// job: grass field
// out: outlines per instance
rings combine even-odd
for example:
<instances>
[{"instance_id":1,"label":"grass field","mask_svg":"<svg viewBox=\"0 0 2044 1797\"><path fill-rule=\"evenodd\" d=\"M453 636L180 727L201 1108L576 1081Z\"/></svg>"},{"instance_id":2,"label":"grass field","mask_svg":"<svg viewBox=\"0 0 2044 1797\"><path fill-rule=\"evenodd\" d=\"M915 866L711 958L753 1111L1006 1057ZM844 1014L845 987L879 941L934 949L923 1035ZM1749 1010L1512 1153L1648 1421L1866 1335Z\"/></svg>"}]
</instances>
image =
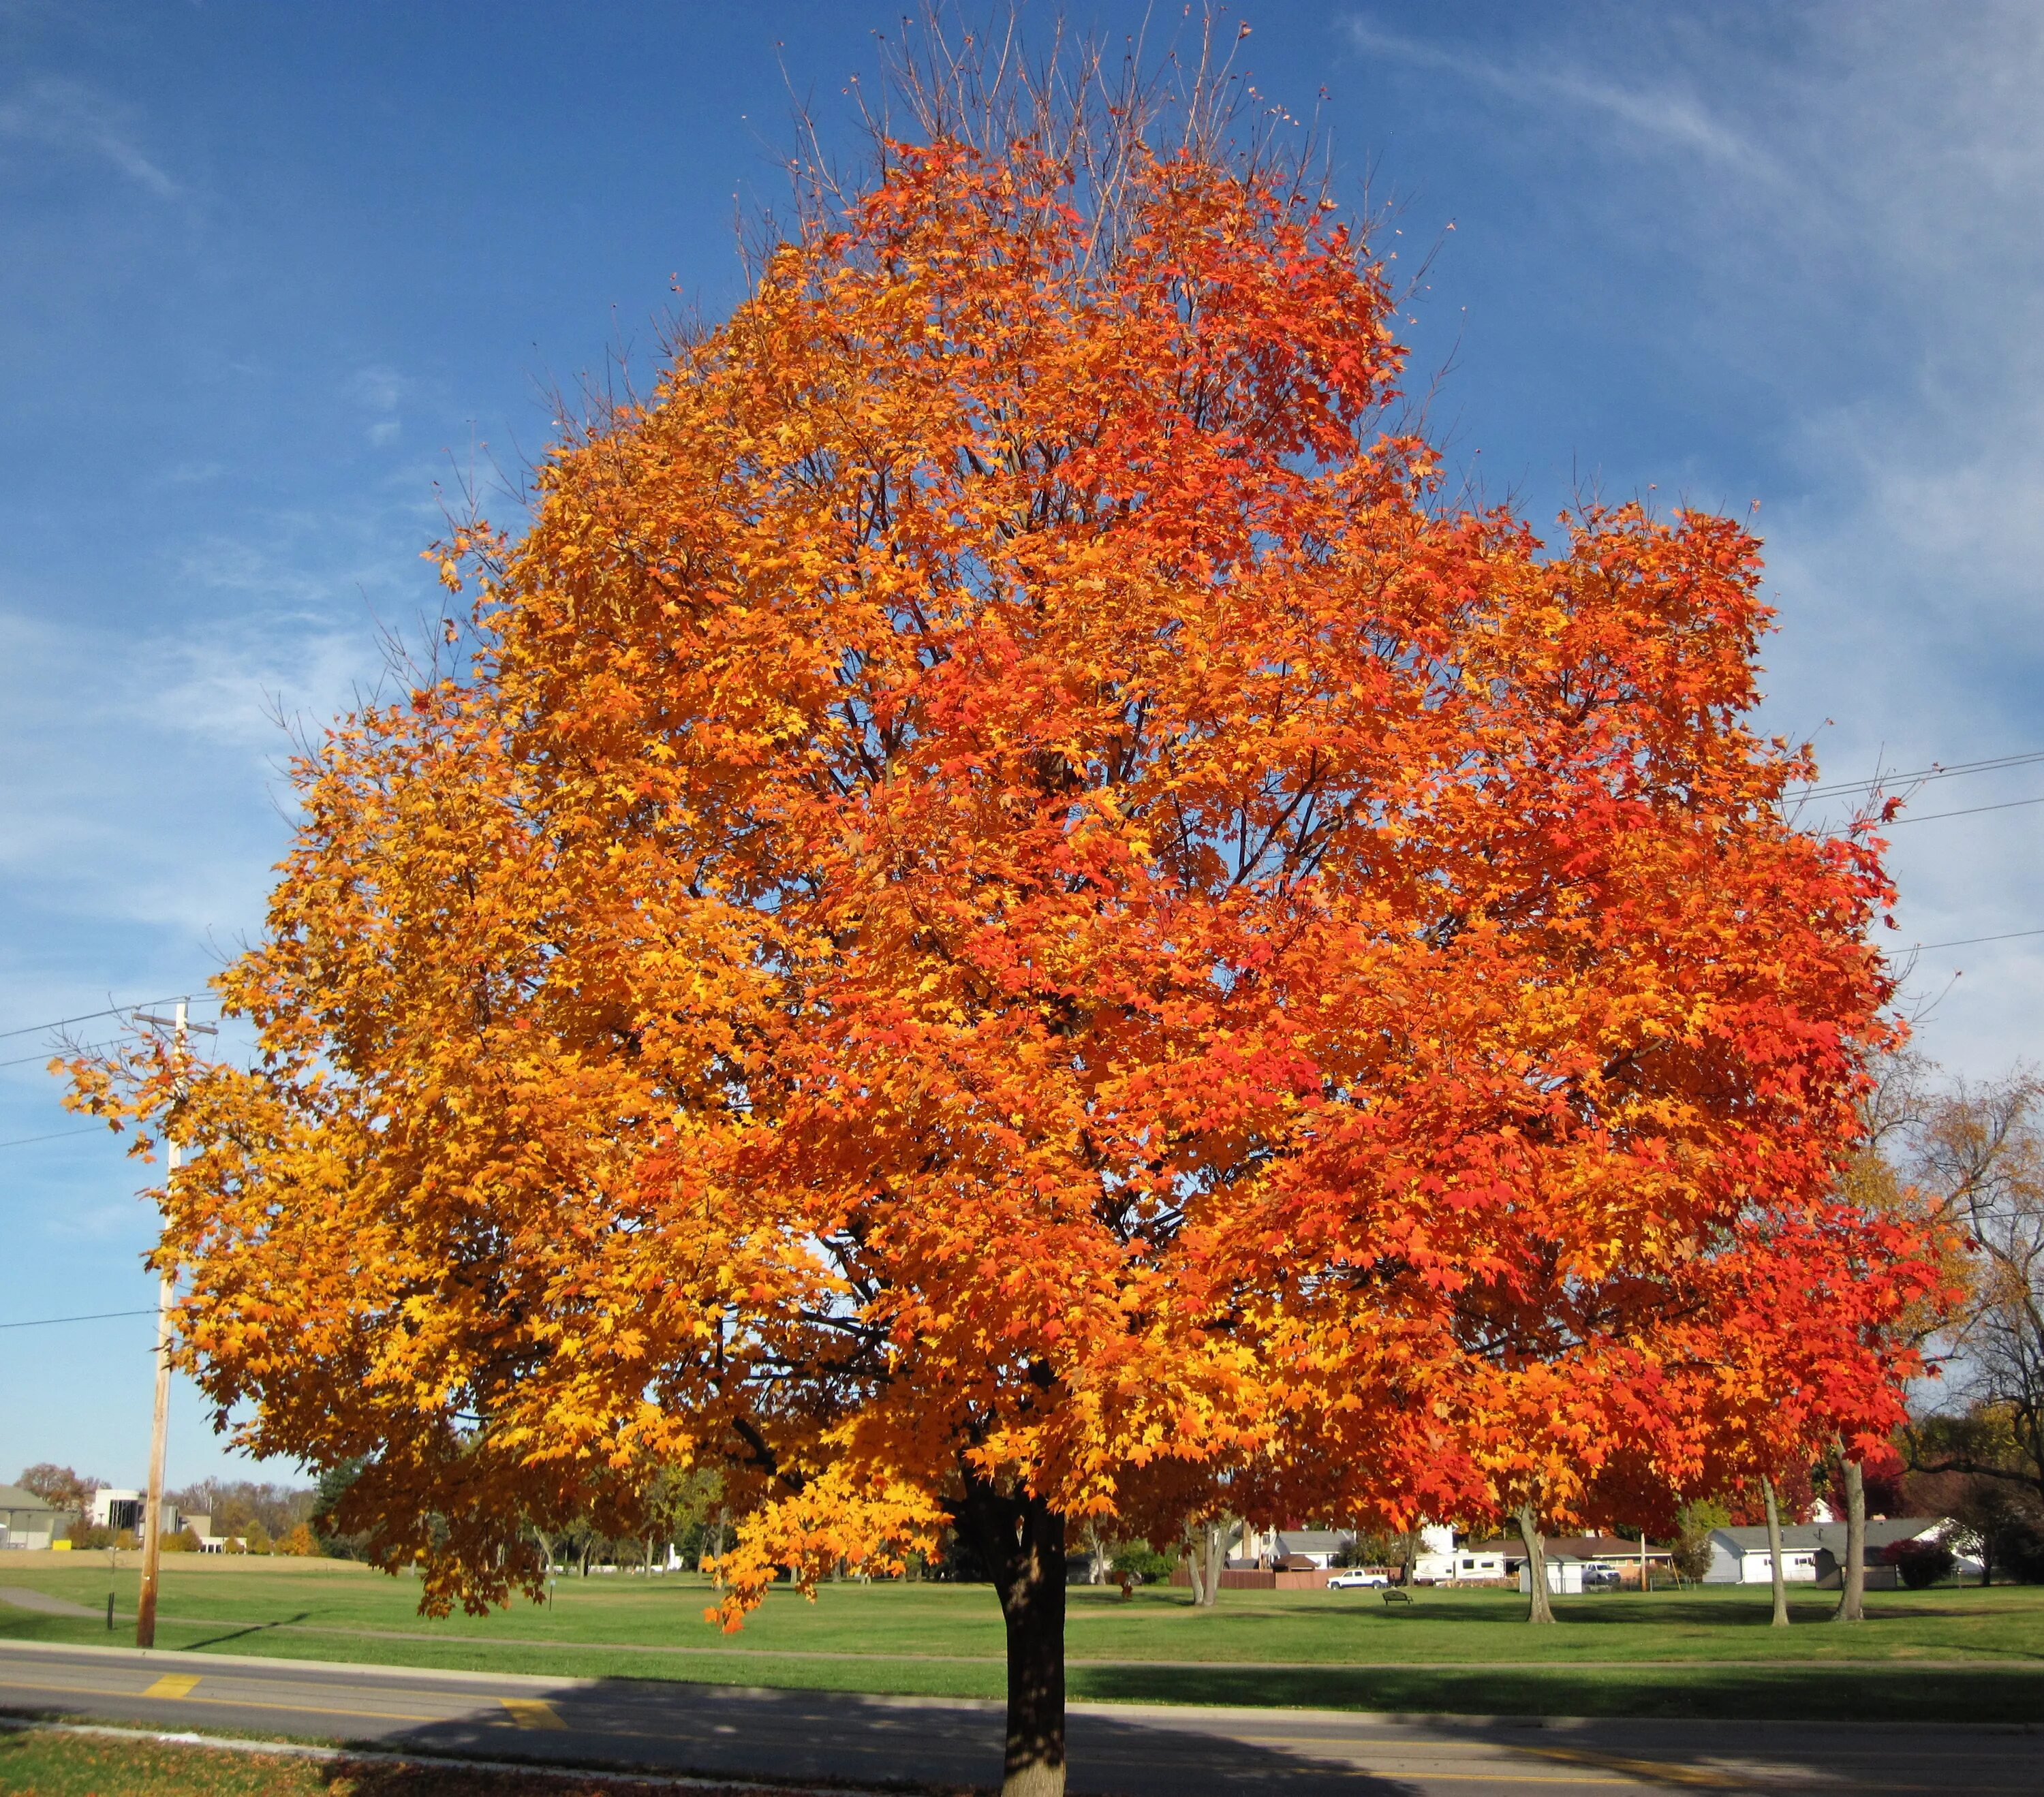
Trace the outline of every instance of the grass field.
<instances>
[{"instance_id":1,"label":"grass field","mask_svg":"<svg viewBox=\"0 0 2044 1797\"><path fill-rule=\"evenodd\" d=\"M2005 1588L1871 1594L1864 1626L1831 1624L1832 1595L1813 1592L1793 1603L1798 1627L1771 1630L1764 1588L1557 1599L1558 1626L1537 1630L1523 1622L1523 1599L1498 1591L1420 1591L1411 1607L1386 1608L1374 1592L1226 1592L1215 1611L1194 1610L1183 1591L1153 1588L1125 1602L1112 1588L1073 1588L1066 1633L1074 1698L1520 1713L1901 1716L2029 1720L2044 1714L2044 1588ZM335 1563L167 1562L158 1644L186 1649L595 1677L614 1676L931 1695L996 1696L1004 1689L1001 1619L988 1587L826 1584L813 1605L778 1588L740 1636L724 1637L701 1618L710 1592L695 1576L563 1578L554 1606L431 1622L417 1616L415 1584ZM99 1561L15 1565L0 1560L0 1581L102 1609L110 1589L124 1618L132 1614L136 1574ZM0 1606L0 1637L125 1645L133 1626L108 1634L102 1619L54 1617Z\"/></svg>"},{"instance_id":2,"label":"grass field","mask_svg":"<svg viewBox=\"0 0 2044 1797\"><path fill-rule=\"evenodd\" d=\"M165 1742L146 1735L129 1738L12 1730L0 1733L0 1792L12 1797L189 1797L202 1791L209 1797L674 1797L674 1785L590 1780L570 1775L531 1774L351 1759L315 1760L275 1754L229 1752ZM748 1797L735 1786L729 1797ZM779 1797L763 1790L756 1797Z\"/></svg>"}]
</instances>

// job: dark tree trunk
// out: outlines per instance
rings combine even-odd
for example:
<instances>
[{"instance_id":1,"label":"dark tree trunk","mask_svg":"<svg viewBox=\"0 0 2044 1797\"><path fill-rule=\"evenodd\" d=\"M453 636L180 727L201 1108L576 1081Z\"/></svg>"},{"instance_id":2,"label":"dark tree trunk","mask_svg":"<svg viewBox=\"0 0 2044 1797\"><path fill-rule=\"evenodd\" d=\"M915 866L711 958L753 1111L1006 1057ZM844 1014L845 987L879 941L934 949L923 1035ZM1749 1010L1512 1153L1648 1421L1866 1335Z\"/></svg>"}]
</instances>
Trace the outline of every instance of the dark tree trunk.
<instances>
[{"instance_id":1,"label":"dark tree trunk","mask_svg":"<svg viewBox=\"0 0 2044 1797\"><path fill-rule=\"evenodd\" d=\"M1532 1623L1552 1624L1554 1620L1546 1575L1543 1541L1539 1531L1537 1515L1530 1505L1520 1509L1516 1519L1527 1557L1530 1600L1527 1620Z\"/></svg>"},{"instance_id":2,"label":"dark tree trunk","mask_svg":"<svg viewBox=\"0 0 2044 1797\"><path fill-rule=\"evenodd\" d=\"M1841 1599L1834 1618L1837 1621L1857 1622L1864 1619L1865 1507L1863 1471L1860 1462L1847 1459L1843 1469L1846 1506L1847 1553L1842 1572Z\"/></svg>"},{"instance_id":3,"label":"dark tree trunk","mask_svg":"<svg viewBox=\"0 0 2044 1797\"><path fill-rule=\"evenodd\" d=\"M1007 1635L1008 1707L1002 1797L1062 1797L1066 1785L1064 1629L1066 1519L1027 1493L1005 1496L989 1485L972 1482L958 1515L958 1526L993 1570Z\"/></svg>"},{"instance_id":4,"label":"dark tree trunk","mask_svg":"<svg viewBox=\"0 0 2044 1797\"><path fill-rule=\"evenodd\" d=\"M1762 1485L1769 1552L1773 1607L1772 1626L1788 1626L1791 1621L1787 1607L1779 1507L1777 1494L1770 1480L1762 1480Z\"/></svg>"}]
</instances>

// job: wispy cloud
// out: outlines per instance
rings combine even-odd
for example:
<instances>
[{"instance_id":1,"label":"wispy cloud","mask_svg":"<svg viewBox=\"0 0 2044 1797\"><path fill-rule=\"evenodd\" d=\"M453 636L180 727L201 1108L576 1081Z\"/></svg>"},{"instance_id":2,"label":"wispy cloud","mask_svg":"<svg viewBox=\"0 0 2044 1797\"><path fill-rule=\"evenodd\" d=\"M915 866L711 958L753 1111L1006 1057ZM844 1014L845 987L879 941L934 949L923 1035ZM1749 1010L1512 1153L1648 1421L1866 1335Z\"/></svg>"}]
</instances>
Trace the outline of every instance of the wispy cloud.
<instances>
[{"instance_id":1,"label":"wispy cloud","mask_svg":"<svg viewBox=\"0 0 2044 1797\"><path fill-rule=\"evenodd\" d=\"M402 432L401 406L412 385L404 376L386 367L373 366L359 369L348 383L350 397L373 417L366 433L371 445L384 447L397 440Z\"/></svg>"},{"instance_id":2,"label":"wispy cloud","mask_svg":"<svg viewBox=\"0 0 2044 1797\"><path fill-rule=\"evenodd\" d=\"M1710 110L1692 93L1663 85L1629 85L1598 77L1564 62L1527 60L1500 61L1385 30L1366 21L1352 18L1344 27L1353 46L1366 55L1450 75L1528 106L1601 115L1634 134L1704 156L1754 177L1773 180L1779 175L1776 165L1755 144Z\"/></svg>"},{"instance_id":3,"label":"wispy cloud","mask_svg":"<svg viewBox=\"0 0 2044 1797\"><path fill-rule=\"evenodd\" d=\"M1346 40L1408 101L1423 90L1472 167L1505 171L1510 190L1541 202L1537 232L1490 228L1552 293L1593 287L1620 256L1630 274L1622 299L1593 313L1629 367L1654 371L1663 391L1606 394L1584 340L1557 332L1593 397L1579 414L1635 444L1619 480L1735 505L1758 493L1780 632L1765 645L1770 724L1793 736L1817 730L1826 769L1838 778L2044 747L2044 13L2030 0L1927 10L1907 0L1815 0L1806 8L1639 9L1599 5L1538 10L1477 39L1408 8L1349 22ZM2017 808L1897 827L1888 860L1900 891L1899 947L2044 927L2044 840L2034 811ZM1906 995L1911 1004L1945 993L1922 1029L1926 1050L1956 1068L1984 1075L2043 1052L2036 1021L2044 995L2044 937L1927 954ZM1919 813L2031 799L2044 789L2031 769L1971 779ZM1565 459L1597 443L1554 445Z\"/></svg>"},{"instance_id":4,"label":"wispy cloud","mask_svg":"<svg viewBox=\"0 0 2044 1797\"><path fill-rule=\"evenodd\" d=\"M77 82L48 76L34 79L0 102L0 140L102 162L159 198L178 197L181 187L136 142L125 107Z\"/></svg>"}]
</instances>

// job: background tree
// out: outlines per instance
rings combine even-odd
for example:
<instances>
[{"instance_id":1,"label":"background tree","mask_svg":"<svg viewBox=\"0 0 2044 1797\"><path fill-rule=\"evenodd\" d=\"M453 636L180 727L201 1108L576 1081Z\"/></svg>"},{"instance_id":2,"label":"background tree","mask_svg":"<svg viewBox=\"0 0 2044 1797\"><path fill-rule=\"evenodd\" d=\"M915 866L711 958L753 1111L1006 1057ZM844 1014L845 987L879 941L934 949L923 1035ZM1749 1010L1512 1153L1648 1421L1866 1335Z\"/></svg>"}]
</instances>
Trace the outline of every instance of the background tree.
<instances>
[{"instance_id":1,"label":"background tree","mask_svg":"<svg viewBox=\"0 0 2044 1797\"><path fill-rule=\"evenodd\" d=\"M644 1506L644 1526L647 1530L647 1561L651 1567L655 1543L663 1542L672 1545L685 1557L700 1554L710 1519L723 1503L723 1480L714 1469L661 1468L651 1482Z\"/></svg>"},{"instance_id":2,"label":"background tree","mask_svg":"<svg viewBox=\"0 0 2044 1797\"><path fill-rule=\"evenodd\" d=\"M166 1498L183 1513L210 1516L216 1534L245 1535L259 1526L267 1538L286 1534L299 1522L309 1520L319 1494L311 1488L293 1488L268 1483L226 1480L213 1478L166 1492Z\"/></svg>"},{"instance_id":3,"label":"background tree","mask_svg":"<svg viewBox=\"0 0 2044 1797\"><path fill-rule=\"evenodd\" d=\"M105 1480L79 1475L69 1467L45 1462L26 1467L14 1483L59 1510L82 1513L90 1511L93 1495L105 1486Z\"/></svg>"},{"instance_id":4,"label":"background tree","mask_svg":"<svg viewBox=\"0 0 2044 1797\"><path fill-rule=\"evenodd\" d=\"M2018 1485L2044 1503L2044 1081L2021 1072L1979 1088L1961 1083L1929 1098L1900 1156L1902 1173L1938 1200L1965 1234L1966 1294L1947 1330L1945 1362L1954 1403L1970 1407L1977 1423L1947 1416L1934 1431L1917 1436L1915 1461L1923 1471L1954 1471Z\"/></svg>"},{"instance_id":5,"label":"background tree","mask_svg":"<svg viewBox=\"0 0 2044 1797\"><path fill-rule=\"evenodd\" d=\"M1731 1526L1730 1511L1720 1499L1708 1499L1690 1501L1678 1510L1670 1554L1671 1565L1680 1578L1691 1584L1700 1583L1709 1570L1712 1557L1711 1537L1715 1530Z\"/></svg>"},{"instance_id":6,"label":"background tree","mask_svg":"<svg viewBox=\"0 0 2044 1797\"><path fill-rule=\"evenodd\" d=\"M1886 981L1862 933L1886 892L1870 850L1790 830L1778 801L1809 762L1752 735L1758 546L1728 520L1590 508L1550 551L1513 515L1443 504L1432 451L1399 428L1388 282L1297 163L1224 143L1226 86L1199 78L1168 117L1082 60L1037 80L930 40L936 71L902 84L917 144L884 141L870 180L828 186L725 325L681 344L654 394L600 414L551 455L522 537L465 526L444 572L478 578L467 663L417 670L408 693L344 719L296 765L303 816L260 943L218 982L260 1042L252 1067L173 1066L164 1043L79 1068L79 1103L175 1123L191 1148L157 1258L181 1272L183 1360L250 1447L359 1471L323 1515L389 1568L423 1561L428 1609L543 1588L530 1529L637 1531L654 1466L716 1468L739 1526L724 1619L735 1627L778 1569L896 1568L949 1531L993 1577L1008 1634L1007 1791L1062 1788L1064 1566L1075 1527L1167 1545L1224 1500L1253 1516L1512 1514L1583 1522L1681 1483L1708 1457L1727 1330L1744 1326L1753 1377L1771 1352L1828 1355L1838 1426L1887 1426L1900 1361L1862 1329L1923 1278L1906 1231L1875 1227L1831 1191Z\"/></svg>"}]
</instances>

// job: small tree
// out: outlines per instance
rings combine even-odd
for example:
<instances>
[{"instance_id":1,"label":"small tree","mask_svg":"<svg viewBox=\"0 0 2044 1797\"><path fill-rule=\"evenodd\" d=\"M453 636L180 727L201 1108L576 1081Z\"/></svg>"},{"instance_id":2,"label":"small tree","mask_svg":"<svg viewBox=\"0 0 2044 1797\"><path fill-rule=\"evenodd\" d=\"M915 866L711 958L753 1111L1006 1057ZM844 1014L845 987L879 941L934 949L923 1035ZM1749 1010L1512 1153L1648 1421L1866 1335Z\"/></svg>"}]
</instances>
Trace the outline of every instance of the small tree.
<instances>
[{"instance_id":1,"label":"small tree","mask_svg":"<svg viewBox=\"0 0 2044 1797\"><path fill-rule=\"evenodd\" d=\"M1677 1576L1690 1584L1701 1583L1709 1570L1712 1558L1711 1536L1715 1530L1730 1526L1730 1512L1720 1499L1696 1499L1682 1506L1677 1513L1677 1529L1670 1553L1671 1565Z\"/></svg>"}]
</instances>

